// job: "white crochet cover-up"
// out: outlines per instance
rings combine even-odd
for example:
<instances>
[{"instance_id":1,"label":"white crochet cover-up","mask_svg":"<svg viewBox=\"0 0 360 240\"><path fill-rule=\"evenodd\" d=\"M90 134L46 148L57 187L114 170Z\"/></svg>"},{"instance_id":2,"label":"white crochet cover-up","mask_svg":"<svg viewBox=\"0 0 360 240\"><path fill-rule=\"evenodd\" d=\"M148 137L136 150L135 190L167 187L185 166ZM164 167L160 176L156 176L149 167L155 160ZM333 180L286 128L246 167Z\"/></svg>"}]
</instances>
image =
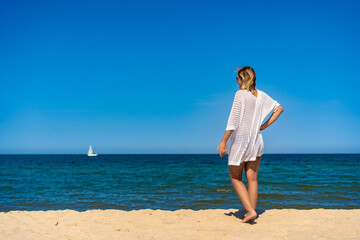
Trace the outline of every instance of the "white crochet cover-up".
<instances>
[{"instance_id":1,"label":"white crochet cover-up","mask_svg":"<svg viewBox=\"0 0 360 240\"><path fill-rule=\"evenodd\" d=\"M230 114L228 120L226 130L234 130L231 136L228 154L228 165L239 165L243 162L251 161L255 161L257 156L261 156L264 152L264 145L262 135L260 131L260 127L266 116L271 112L276 112L280 104L269 96L264 92L258 89L257 88L258 93L257 97L247 90L238 90L235 95Z\"/></svg>"}]
</instances>

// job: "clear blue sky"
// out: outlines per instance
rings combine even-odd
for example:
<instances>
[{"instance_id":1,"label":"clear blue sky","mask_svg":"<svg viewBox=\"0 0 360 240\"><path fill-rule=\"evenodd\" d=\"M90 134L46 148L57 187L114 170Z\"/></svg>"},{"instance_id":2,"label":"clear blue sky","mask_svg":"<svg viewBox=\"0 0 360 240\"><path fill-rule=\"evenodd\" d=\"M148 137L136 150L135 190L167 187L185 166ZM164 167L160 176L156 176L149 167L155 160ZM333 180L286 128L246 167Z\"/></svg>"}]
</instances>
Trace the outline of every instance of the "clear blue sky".
<instances>
[{"instance_id":1,"label":"clear blue sky","mask_svg":"<svg viewBox=\"0 0 360 240\"><path fill-rule=\"evenodd\" d=\"M358 70L360 63L360 5L358 1L124 1L0 1L0 154L21 153L86 153L90 143L96 153L218 153L217 146L223 136L234 95L238 88L235 78L236 66L251 65L257 73L257 88L265 92L280 103L286 109L278 120L263 132L265 153L360 153L360 113L359 98L360 74Z\"/></svg>"}]
</instances>

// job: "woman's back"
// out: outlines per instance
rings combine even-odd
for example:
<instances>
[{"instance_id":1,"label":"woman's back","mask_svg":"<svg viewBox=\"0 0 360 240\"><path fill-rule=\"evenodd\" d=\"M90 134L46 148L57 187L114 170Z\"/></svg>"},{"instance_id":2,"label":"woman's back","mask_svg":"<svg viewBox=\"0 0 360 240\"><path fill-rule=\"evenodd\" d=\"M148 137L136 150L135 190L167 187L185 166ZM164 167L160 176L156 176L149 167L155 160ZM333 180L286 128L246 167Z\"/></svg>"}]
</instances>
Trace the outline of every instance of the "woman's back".
<instances>
[{"instance_id":1,"label":"woman's back","mask_svg":"<svg viewBox=\"0 0 360 240\"><path fill-rule=\"evenodd\" d=\"M248 135L250 134L250 130L253 123L254 115L255 117L256 111L255 113L257 97L253 95L250 91L244 90L238 90L242 92L242 101L244 101L244 105L243 103L244 108L242 120L241 125L238 126L237 134L240 135Z\"/></svg>"},{"instance_id":2,"label":"woman's back","mask_svg":"<svg viewBox=\"0 0 360 240\"><path fill-rule=\"evenodd\" d=\"M255 160L257 155L263 153L263 144L262 137L260 130L261 123L270 112L275 112L280 104L271 98L263 91L257 90L257 96L253 95L249 90L238 90L235 95L235 96L227 125L226 130L234 130L230 140L229 157L229 165L238 165L242 162Z\"/></svg>"}]
</instances>

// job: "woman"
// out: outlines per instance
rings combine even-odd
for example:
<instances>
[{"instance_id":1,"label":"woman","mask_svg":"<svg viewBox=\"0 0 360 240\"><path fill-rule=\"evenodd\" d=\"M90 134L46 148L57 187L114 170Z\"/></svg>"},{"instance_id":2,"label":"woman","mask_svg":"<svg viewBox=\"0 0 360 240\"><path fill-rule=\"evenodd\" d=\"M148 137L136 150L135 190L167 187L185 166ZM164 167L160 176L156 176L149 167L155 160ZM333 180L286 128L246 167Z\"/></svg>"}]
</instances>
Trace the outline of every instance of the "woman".
<instances>
[{"instance_id":1,"label":"woman","mask_svg":"<svg viewBox=\"0 0 360 240\"><path fill-rule=\"evenodd\" d=\"M255 210L258 197L258 188L257 175L261 158L264 151L263 139L260 131L262 131L271 125L280 115L284 110L282 106L276 101L269 97L265 92L255 89L256 83L256 76L254 71L250 66L238 68L236 71L238 73L236 79L240 89L236 92L224 136L218 146L218 151L220 148L220 157L223 157L227 151L227 141L231 135L228 157L229 176L236 193L247 212L242 222L244 223L256 218L257 214ZM242 174L244 166L248 185L248 191L242 181ZM263 124L261 124L265 118L271 111L273 113L269 119Z\"/></svg>"}]
</instances>

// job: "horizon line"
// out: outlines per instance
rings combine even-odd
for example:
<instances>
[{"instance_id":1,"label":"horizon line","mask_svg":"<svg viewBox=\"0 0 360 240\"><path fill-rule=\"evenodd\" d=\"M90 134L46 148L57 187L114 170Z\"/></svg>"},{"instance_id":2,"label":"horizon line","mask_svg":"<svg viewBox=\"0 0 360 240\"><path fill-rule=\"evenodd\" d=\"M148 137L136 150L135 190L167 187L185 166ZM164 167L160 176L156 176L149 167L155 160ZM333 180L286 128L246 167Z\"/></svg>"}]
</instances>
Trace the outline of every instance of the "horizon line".
<instances>
[{"instance_id":1,"label":"horizon line","mask_svg":"<svg viewBox=\"0 0 360 240\"><path fill-rule=\"evenodd\" d=\"M219 155L219 153L106 153L102 154L98 154L98 156L105 155ZM87 156L87 154L81 153L0 153L0 157L2 155L82 155ZM279 155L282 154L313 154L351 154L355 155L360 153L265 153L262 155L268 155L275 154Z\"/></svg>"}]
</instances>

